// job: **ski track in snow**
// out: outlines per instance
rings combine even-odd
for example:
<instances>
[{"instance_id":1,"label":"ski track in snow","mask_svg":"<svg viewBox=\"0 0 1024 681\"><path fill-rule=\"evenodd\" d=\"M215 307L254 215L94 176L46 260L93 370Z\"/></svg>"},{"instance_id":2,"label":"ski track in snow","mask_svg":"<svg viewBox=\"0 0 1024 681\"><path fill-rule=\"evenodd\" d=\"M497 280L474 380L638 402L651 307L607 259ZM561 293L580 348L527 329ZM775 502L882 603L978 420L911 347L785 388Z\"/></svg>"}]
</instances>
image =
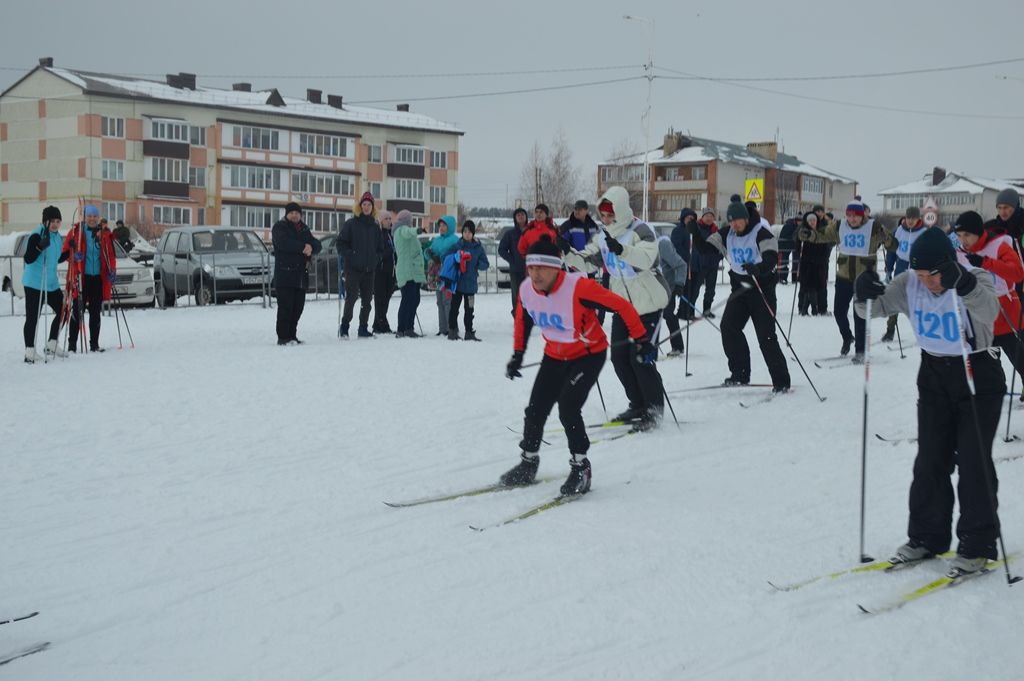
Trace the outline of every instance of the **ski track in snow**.
<instances>
[{"instance_id":1,"label":"ski track in snow","mask_svg":"<svg viewBox=\"0 0 1024 681\"><path fill-rule=\"evenodd\" d=\"M336 302L309 300L299 330L303 347L275 346L274 311L255 306L127 311L137 349L117 351L114 319L105 316L101 341L109 351L33 367L21 364L21 318L0 317L0 381L6 400L0 427L4 486L4 613L42 611L38 617L3 627L0 654L46 639L52 647L3 668L20 680L401 679L488 680L961 678L985 659L988 679L1019 678L1024 652L1015 639L1024 619L1023 596L994 575L881 617L865 618L855 603L874 602L938 574L941 564L808 586L793 593L773 593L766 580L788 582L849 566L858 558L862 368L821 372L811 361L840 349L833 318L796 318L791 340L827 403L819 404L796 363L789 361L795 393L746 410L736 403L761 391L707 391L670 396L682 427L667 419L659 431L593 446L594 487L587 498L515 524L475 534L467 525L494 523L556 494L557 483L411 508L392 509L381 504L487 484L516 462L518 437L504 427L519 425L536 370L511 383L502 374L512 346L507 294L477 297L478 343L382 338L338 342ZM875 347L869 425L867 553L883 559L905 538L907 494L917 445L879 442L872 433L903 437L915 433L917 350L904 359ZM661 363L668 391L718 383L728 373L718 333L707 324L691 328L690 379L681 360ZM1010 551L1024 547L1023 460L998 466L1005 540ZM563 476L568 469L564 438L541 449L541 475ZM610 414L626 406L610 362L601 381ZM418 312L428 335L437 330L434 300L425 296ZM754 382L769 381L750 326ZM588 423L605 419L595 390L583 411ZM779 287L781 321L787 326L791 287ZM994 454L1018 452L1024 443L1003 443L1001 423ZM538 360L543 342L535 333L526 362ZM1024 416L1016 412L1011 432L1024 433Z\"/></svg>"}]
</instances>

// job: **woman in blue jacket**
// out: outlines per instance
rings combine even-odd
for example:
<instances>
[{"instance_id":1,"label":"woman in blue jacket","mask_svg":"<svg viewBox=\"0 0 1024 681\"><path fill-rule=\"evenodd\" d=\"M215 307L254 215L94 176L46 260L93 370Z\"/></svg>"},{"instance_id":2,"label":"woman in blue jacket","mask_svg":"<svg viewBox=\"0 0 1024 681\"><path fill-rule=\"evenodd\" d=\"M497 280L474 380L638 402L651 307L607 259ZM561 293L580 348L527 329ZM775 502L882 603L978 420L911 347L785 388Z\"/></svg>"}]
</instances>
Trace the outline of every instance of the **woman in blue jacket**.
<instances>
[{"instance_id":1,"label":"woman in blue jacket","mask_svg":"<svg viewBox=\"0 0 1024 681\"><path fill-rule=\"evenodd\" d=\"M465 331L465 340L479 341L473 329L475 295L478 289L478 272L489 269L489 262L482 246L475 238L476 224L471 220L467 220L462 227L462 237L448 251L445 260L454 259L448 264L454 266L456 278L455 291L452 296L448 322L448 340L458 340L458 314L461 303L465 299L466 305L464 316Z\"/></svg>"},{"instance_id":2,"label":"woman in blue jacket","mask_svg":"<svg viewBox=\"0 0 1024 681\"><path fill-rule=\"evenodd\" d=\"M24 256L25 265L22 280L25 293L26 320L24 327L25 363L33 363L40 359L34 348L37 323L43 304L43 297L54 313L45 352L51 356L65 356L64 351L58 347L58 337L60 329L60 312L64 301L57 273L57 265L68 258L68 253L63 253L63 237L58 233L63 220L59 209L50 205L42 211L42 224L29 236Z\"/></svg>"}]
</instances>

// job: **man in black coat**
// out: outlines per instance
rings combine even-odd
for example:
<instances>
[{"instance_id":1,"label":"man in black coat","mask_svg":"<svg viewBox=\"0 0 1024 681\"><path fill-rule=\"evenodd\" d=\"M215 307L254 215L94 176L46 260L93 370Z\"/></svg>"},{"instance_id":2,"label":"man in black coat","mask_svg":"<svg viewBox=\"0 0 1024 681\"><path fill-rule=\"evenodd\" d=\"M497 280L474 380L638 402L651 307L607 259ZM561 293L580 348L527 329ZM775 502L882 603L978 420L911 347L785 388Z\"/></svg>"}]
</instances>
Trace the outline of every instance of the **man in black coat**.
<instances>
[{"instance_id":1,"label":"man in black coat","mask_svg":"<svg viewBox=\"0 0 1024 681\"><path fill-rule=\"evenodd\" d=\"M783 224L778 238L780 263L778 271L780 284L789 284L790 272L792 271L792 280L796 283L798 270L795 253L797 244L795 234L801 220L801 217L792 217ZM792 268L790 263L791 255L793 259Z\"/></svg>"},{"instance_id":2,"label":"man in black coat","mask_svg":"<svg viewBox=\"0 0 1024 681\"><path fill-rule=\"evenodd\" d=\"M361 301L358 335L361 339L374 336L368 327L374 284L375 271L384 251L384 245L380 227L375 218L376 210L374 196L369 192L365 192L361 197L359 206L355 209L355 216L344 223L337 241L337 251L343 257L345 285L347 293L339 336L346 340L357 296Z\"/></svg>"},{"instance_id":3,"label":"man in black coat","mask_svg":"<svg viewBox=\"0 0 1024 681\"><path fill-rule=\"evenodd\" d=\"M500 241L498 251L499 256L506 260L509 265L510 283L512 303L512 316L515 317L520 287L526 276L526 269L525 260L519 249L519 240L528 223L528 215L525 209L519 207L513 213L514 226L503 235Z\"/></svg>"},{"instance_id":4,"label":"man in black coat","mask_svg":"<svg viewBox=\"0 0 1024 681\"><path fill-rule=\"evenodd\" d=\"M321 251L322 245L318 239L314 238L308 226L301 221L301 207L295 202L288 204L285 209L285 219L279 221L272 227L272 242L274 254L274 276L278 308L276 327L279 345L300 344L296 336L298 322L304 308L305 296L309 281L307 266L311 257Z\"/></svg>"},{"instance_id":5,"label":"man in black coat","mask_svg":"<svg viewBox=\"0 0 1024 681\"><path fill-rule=\"evenodd\" d=\"M374 283L374 321L371 328L373 333L393 333L388 321L387 316L391 298L397 287L395 272L396 263L395 248L393 237L393 215L388 211L380 211L379 218L383 250L375 272Z\"/></svg>"}]
</instances>

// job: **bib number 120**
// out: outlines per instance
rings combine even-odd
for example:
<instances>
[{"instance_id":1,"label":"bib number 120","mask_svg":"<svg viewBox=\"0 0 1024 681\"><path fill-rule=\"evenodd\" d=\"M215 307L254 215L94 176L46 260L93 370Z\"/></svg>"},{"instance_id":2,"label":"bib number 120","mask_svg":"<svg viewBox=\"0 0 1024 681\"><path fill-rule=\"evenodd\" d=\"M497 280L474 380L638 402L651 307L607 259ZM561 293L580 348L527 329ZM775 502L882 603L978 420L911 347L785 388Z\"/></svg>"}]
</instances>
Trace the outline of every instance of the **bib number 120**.
<instances>
[{"instance_id":1,"label":"bib number 120","mask_svg":"<svg viewBox=\"0 0 1024 681\"><path fill-rule=\"evenodd\" d=\"M916 321L918 334L923 337L951 341L959 340L959 332L956 321L956 315L952 312L948 312L940 316L936 313L929 312L925 313L915 310L914 314Z\"/></svg>"}]
</instances>

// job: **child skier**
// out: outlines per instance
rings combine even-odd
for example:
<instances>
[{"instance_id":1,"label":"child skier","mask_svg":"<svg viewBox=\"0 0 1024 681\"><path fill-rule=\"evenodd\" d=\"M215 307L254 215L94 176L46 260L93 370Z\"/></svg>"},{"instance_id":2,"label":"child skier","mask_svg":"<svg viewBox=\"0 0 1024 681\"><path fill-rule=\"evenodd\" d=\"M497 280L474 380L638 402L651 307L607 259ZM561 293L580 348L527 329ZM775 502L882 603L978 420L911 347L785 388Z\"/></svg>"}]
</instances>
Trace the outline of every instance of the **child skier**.
<instances>
[{"instance_id":1,"label":"child skier","mask_svg":"<svg viewBox=\"0 0 1024 681\"><path fill-rule=\"evenodd\" d=\"M568 273L563 270L560 248L545 235L529 249L526 259L528 279L521 284L515 321L514 352L505 370L509 380L519 377L530 331L533 326L539 327L545 340L545 350L525 413L520 463L500 477L501 484L509 486L528 485L534 481L539 464L538 452L546 420L555 402L559 407L559 418L564 428L571 456L569 476L561 488L562 495L585 494L591 487L591 465L586 455L590 445L581 412L582 407L604 364L608 341L597 318L596 309L611 310L620 316L632 342L627 342L633 362L652 363L657 354L639 314L627 300L609 291L583 273Z\"/></svg>"},{"instance_id":2,"label":"child skier","mask_svg":"<svg viewBox=\"0 0 1024 681\"><path fill-rule=\"evenodd\" d=\"M926 228L910 249L910 270L896 276L888 286L882 284L873 268L861 274L856 281L856 312L863 318L866 300L872 300L871 317L882 317L901 312L907 316L922 351L918 379L918 449L909 498L910 513L907 542L896 550L892 563L916 562L947 551L950 545L954 497L950 477L955 467L960 470L957 491L961 512L956 527L959 544L948 575L953 577L976 572L997 556L998 527L995 472L990 453L1000 417L1000 407L1006 388L998 350L993 344L993 324L1000 312L992 277L959 265L954 248L941 228ZM973 374L973 391L968 381L964 356L966 351Z\"/></svg>"}]
</instances>

